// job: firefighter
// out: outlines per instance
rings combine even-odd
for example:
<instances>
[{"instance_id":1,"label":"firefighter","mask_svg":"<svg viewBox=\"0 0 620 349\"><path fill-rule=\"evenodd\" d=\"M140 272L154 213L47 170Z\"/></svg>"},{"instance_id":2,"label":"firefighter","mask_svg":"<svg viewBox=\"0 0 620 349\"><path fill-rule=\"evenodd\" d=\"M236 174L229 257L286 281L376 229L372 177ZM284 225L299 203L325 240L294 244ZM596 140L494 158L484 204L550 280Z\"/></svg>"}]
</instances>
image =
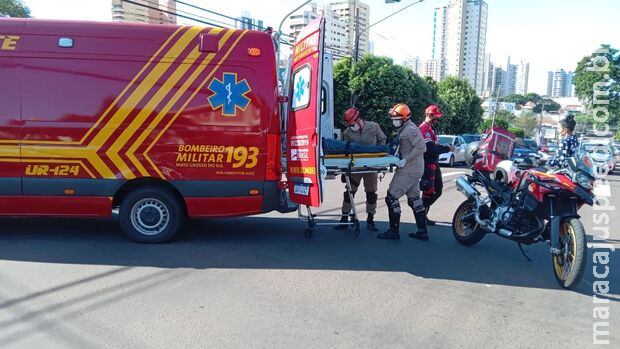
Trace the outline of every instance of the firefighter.
<instances>
[{"instance_id":1,"label":"firefighter","mask_svg":"<svg viewBox=\"0 0 620 349\"><path fill-rule=\"evenodd\" d=\"M401 160L389 186L385 200L388 208L389 220L389 229L384 233L376 235L380 239L400 239L399 229L401 213L399 200L403 195L407 195L408 205L413 209L417 227L417 232L408 234L410 237L423 240L428 240L428 234L426 228L426 217L423 202L420 196L419 182L424 172L424 162L423 155L426 151L424 140L418 127L410 120L411 112L406 104L398 103L388 113L393 125L398 130L397 138Z\"/></svg>"},{"instance_id":2,"label":"firefighter","mask_svg":"<svg viewBox=\"0 0 620 349\"><path fill-rule=\"evenodd\" d=\"M344 119L348 126L343 133L343 138L345 142L357 143L371 146L385 144L387 137L376 122L362 120L358 108L350 108L344 112ZM351 191L354 196L363 179L366 201L367 227L369 230L378 231L375 225L374 218L376 210L378 195L377 196L378 173L368 173L366 174L352 174L350 177ZM341 224L335 227L337 230L343 230L348 228L348 222L349 214L352 209L349 194L345 191L343 197Z\"/></svg>"},{"instance_id":3,"label":"firefighter","mask_svg":"<svg viewBox=\"0 0 620 349\"><path fill-rule=\"evenodd\" d=\"M424 154L425 170L421 182L421 188L423 192L423 199L427 217L430 208L437 200L441 196L443 188L442 174L438 163L439 155L445 153L454 151L455 147L451 145L449 146L440 145L437 141L438 139L434 127L443 115L437 105L429 105L425 111L425 120L421 123L419 128L426 144L426 153ZM436 224L434 221L427 219L427 224L432 226Z\"/></svg>"}]
</instances>

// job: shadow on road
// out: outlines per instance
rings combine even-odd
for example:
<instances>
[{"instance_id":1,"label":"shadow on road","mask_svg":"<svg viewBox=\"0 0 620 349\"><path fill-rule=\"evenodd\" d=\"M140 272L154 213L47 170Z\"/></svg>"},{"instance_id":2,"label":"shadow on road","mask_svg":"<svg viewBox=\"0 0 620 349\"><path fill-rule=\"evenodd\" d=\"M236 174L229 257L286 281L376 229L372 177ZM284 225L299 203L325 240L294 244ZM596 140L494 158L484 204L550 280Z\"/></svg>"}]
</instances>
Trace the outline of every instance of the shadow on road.
<instances>
[{"instance_id":1,"label":"shadow on road","mask_svg":"<svg viewBox=\"0 0 620 349\"><path fill-rule=\"evenodd\" d=\"M380 241L362 227L362 235L356 239L351 231L341 232L325 227L318 229L312 239L303 238L304 224L293 218L251 217L247 218L212 220L195 220L188 223L183 234L171 244L143 245L130 242L121 234L114 220L24 219L3 219L0 234L0 260L121 266L140 266L166 268L290 269L406 272L422 278L452 280L476 283L541 288L558 289L552 273L548 247L542 244L525 247L534 262L527 262L513 243L490 235L477 245L469 248L456 244L449 226L432 226L430 243L408 239L406 232L416 229L414 224L403 224L402 241ZM591 295L591 273L586 271L585 280L577 291ZM618 279L618 268L614 268L609 278ZM387 223L379 223L382 229Z\"/></svg>"}]
</instances>

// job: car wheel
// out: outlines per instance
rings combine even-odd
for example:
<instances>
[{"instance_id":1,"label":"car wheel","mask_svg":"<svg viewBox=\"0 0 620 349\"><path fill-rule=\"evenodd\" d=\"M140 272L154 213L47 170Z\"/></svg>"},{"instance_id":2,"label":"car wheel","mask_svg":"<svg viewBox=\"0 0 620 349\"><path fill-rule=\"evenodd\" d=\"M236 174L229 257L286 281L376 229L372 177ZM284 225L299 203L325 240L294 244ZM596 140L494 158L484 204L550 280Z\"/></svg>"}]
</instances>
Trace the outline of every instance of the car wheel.
<instances>
[{"instance_id":1,"label":"car wheel","mask_svg":"<svg viewBox=\"0 0 620 349\"><path fill-rule=\"evenodd\" d=\"M181 228L185 219L185 211L182 201L169 191L155 187L146 187L130 192L123 200L120 205L119 212L119 220L122 230L128 237L137 242L146 243L159 243L164 242L172 238Z\"/></svg>"},{"instance_id":2,"label":"car wheel","mask_svg":"<svg viewBox=\"0 0 620 349\"><path fill-rule=\"evenodd\" d=\"M449 160L448 166L450 167L454 167L454 155L451 155L450 159Z\"/></svg>"}]
</instances>

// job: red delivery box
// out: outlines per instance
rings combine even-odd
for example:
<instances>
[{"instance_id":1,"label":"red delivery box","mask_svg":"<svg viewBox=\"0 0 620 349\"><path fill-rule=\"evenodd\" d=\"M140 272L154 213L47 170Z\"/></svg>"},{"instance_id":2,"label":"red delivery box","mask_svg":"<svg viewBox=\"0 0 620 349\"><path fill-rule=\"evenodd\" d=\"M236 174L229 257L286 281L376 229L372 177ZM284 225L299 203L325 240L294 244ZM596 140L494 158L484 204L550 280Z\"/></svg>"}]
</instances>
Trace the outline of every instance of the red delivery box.
<instances>
[{"instance_id":1,"label":"red delivery box","mask_svg":"<svg viewBox=\"0 0 620 349\"><path fill-rule=\"evenodd\" d=\"M513 152L516 138L514 134L504 129L498 127L494 127L487 130L482 134L473 168L482 171L494 171L497 164L501 161L510 159Z\"/></svg>"}]
</instances>

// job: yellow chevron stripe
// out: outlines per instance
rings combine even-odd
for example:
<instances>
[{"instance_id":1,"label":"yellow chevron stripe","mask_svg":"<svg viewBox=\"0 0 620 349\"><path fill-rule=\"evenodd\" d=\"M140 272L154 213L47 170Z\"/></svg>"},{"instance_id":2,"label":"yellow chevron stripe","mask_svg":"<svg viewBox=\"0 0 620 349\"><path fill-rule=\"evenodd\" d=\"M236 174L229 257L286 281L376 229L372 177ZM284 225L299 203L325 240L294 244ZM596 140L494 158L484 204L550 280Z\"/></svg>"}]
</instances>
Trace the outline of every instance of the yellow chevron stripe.
<instances>
[{"instance_id":1,"label":"yellow chevron stripe","mask_svg":"<svg viewBox=\"0 0 620 349\"><path fill-rule=\"evenodd\" d=\"M20 149L19 145L10 145L6 146L1 146L0 149L0 157L19 157L20 155Z\"/></svg>"},{"instance_id":2,"label":"yellow chevron stripe","mask_svg":"<svg viewBox=\"0 0 620 349\"><path fill-rule=\"evenodd\" d=\"M124 96L128 91L136 82L141 75L150 67L157 57L179 32L188 26L181 26L171 35L168 38L150 58L147 62L120 93L108 108L98 119L95 123L87 132L80 141L31 141L27 141L28 144L64 144L68 145L83 144L88 137L99 125ZM4 143L5 141L0 140L0 143Z\"/></svg>"},{"instance_id":3,"label":"yellow chevron stripe","mask_svg":"<svg viewBox=\"0 0 620 349\"><path fill-rule=\"evenodd\" d=\"M185 103L177 112L173 117L167 124L164 129L162 129L143 154L146 159L149 163L155 170L159 176L163 179L165 179L165 177L161 171L148 156L148 152L150 151L172 124L184 110L187 106L203 88L209 81L214 74L222 64L228 57L236 47L240 41L247 32L245 29L237 38L233 43L226 53L219 61L216 68L210 71L209 73L202 82L199 87L195 89L194 93L187 99Z\"/></svg>"},{"instance_id":4,"label":"yellow chevron stripe","mask_svg":"<svg viewBox=\"0 0 620 349\"><path fill-rule=\"evenodd\" d=\"M199 27L192 27L182 36L168 53L167 56L171 56L174 58L171 62L159 63L147 76L118 111L117 111L108 124L115 125L120 125L134 109L137 105L156 84L167 70L171 67L173 63L198 35L204 29ZM121 171L124 176L129 179L136 178L131 170L120 157L118 153L122 147L127 141L139 128L149 114L161 101L182 75L174 73L164 84L141 111L136 118L137 122L130 127L124 130L120 136L110 147L105 153ZM110 137L116 127L113 127L108 129L104 128L96 135L91 144L99 149ZM189 54L191 61L196 60L200 53L197 49ZM190 69L183 64L176 70L183 69Z\"/></svg>"},{"instance_id":5,"label":"yellow chevron stripe","mask_svg":"<svg viewBox=\"0 0 620 349\"><path fill-rule=\"evenodd\" d=\"M181 87L160 111L145 130L141 133L139 137L132 145L126 154L139 171L142 176L149 176L148 172L135 155L135 151L141 146L144 141L156 128L162 120L174 106L183 95L206 68L209 63L216 55L216 53L210 53L201 63L200 61L198 68L194 70L190 77L186 79ZM234 30L227 30L217 44L221 47L227 42L234 32ZM210 31L215 34L219 33L221 29Z\"/></svg>"},{"instance_id":6,"label":"yellow chevron stripe","mask_svg":"<svg viewBox=\"0 0 620 349\"><path fill-rule=\"evenodd\" d=\"M22 159L38 158L57 159L85 159L90 162L96 170L100 173L103 178L117 178L114 174L100 157L96 153L97 149L90 148L76 147L49 146L39 145L27 145L21 147L21 155Z\"/></svg>"}]
</instances>

